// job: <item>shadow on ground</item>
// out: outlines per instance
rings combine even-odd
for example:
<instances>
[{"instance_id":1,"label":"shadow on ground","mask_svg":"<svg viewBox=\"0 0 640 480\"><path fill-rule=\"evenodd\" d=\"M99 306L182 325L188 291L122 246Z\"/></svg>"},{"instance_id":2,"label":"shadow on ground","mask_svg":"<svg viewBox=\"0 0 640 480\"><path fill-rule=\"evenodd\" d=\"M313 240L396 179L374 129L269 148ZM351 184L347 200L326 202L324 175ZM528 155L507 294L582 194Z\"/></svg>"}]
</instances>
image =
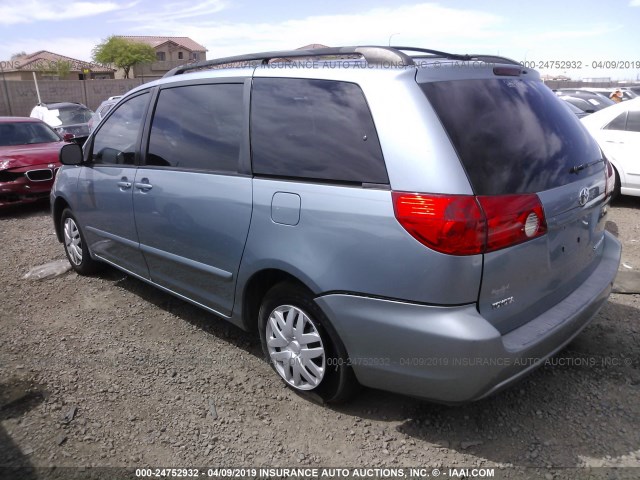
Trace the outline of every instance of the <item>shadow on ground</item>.
<instances>
[{"instance_id":1,"label":"shadow on ground","mask_svg":"<svg viewBox=\"0 0 640 480\"><path fill-rule=\"evenodd\" d=\"M27 381L14 378L4 383L0 383L0 421L19 418L45 400L46 392L42 387ZM14 442L8 433L0 425L0 474L3 478L19 480L29 480L38 478L35 470L28 458L28 453L23 452Z\"/></svg>"},{"instance_id":2,"label":"shadow on ground","mask_svg":"<svg viewBox=\"0 0 640 480\"><path fill-rule=\"evenodd\" d=\"M444 406L367 388L349 405L331 408L340 413L359 418L394 423L397 431L434 445L477 456L493 461L528 467L574 467L584 459L614 457L637 453L640 448L640 402L636 401L640 393L640 346L637 327L632 326L640 316L638 309L609 301L586 330L563 351L520 383L497 395L474 403L460 406ZM262 358L260 343L256 335L249 334L206 312L137 280L110 269L102 275L113 280L119 286L164 310L170 312L199 329L257 357Z\"/></svg>"}]
</instances>

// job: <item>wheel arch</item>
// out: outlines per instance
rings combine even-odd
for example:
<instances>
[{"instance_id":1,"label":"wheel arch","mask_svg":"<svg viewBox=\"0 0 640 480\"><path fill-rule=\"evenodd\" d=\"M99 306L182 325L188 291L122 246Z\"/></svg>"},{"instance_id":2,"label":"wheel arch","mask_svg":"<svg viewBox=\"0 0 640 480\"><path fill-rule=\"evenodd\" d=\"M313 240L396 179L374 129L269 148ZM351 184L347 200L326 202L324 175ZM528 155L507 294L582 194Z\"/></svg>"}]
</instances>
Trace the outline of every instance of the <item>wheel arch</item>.
<instances>
[{"instance_id":1,"label":"wheel arch","mask_svg":"<svg viewBox=\"0 0 640 480\"><path fill-rule=\"evenodd\" d=\"M63 211L67 208L69 208L69 203L62 197L57 197L54 202L52 213L54 224L56 236L59 242L63 242L63 233L61 227L61 219Z\"/></svg>"},{"instance_id":2,"label":"wheel arch","mask_svg":"<svg viewBox=\"0 0 640 480\"><path fill-rule=\"evenodd\" d=\"M283 282L290 282L299 285L307 290L313 295L313 290L303 281L296 276L284 270L276 268L269 268L254 272L246 282L242 291L242 327L249 332L257 332L258 318L259 309L266 294L273 286Z\"/></svg>"}]
</instances>

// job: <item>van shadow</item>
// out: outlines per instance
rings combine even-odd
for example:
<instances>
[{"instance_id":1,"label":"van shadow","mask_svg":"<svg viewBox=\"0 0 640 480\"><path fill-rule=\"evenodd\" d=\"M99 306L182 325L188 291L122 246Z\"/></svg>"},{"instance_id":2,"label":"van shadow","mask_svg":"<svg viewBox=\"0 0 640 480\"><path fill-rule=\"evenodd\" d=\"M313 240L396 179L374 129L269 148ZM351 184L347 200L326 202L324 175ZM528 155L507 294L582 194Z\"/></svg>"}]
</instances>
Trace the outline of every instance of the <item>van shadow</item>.
<instances>
[{"instance_id":1,"label":"van shadow","mask_svg":"<svg viewBox=\"0 0 640 480\"><path fill-rule=\"evenodd\" d=\"M611 203L611 207L618 207L629 208L640 209L640 197L625 195L618 195Z\"/></svg>"},{"instance_id":2,"label":"van shadow","mask_svg":"<svg viewBox=\"0 0 640 480\"><path fill-rule=\"evenodd\" d=\"M629 333L640 313L636 308L609 301L587 329L563 351L520 383L492 397L469 404L454 406L441 405L390 393L366 388L349 404L327 407L340 414L373 421L420 441L492 461L526 467L574 467L586 459L614 458L637 453L640 448L640 402L635 401L640 393L640 344ZM248 333L215 316L140 281L122 274L114 269L107 269L102 277L213 336L258 358L264 358L257 334Z\"/></svg>"},{"instance_id":3,"label":"van shadow","mask_svg":"<svg viewBox=\"0 0 640 480\"><path fill-rule=\"evenodd\" d=\"M44 389L27 381L14 378L0 384L0 421L18 418L39 404L45 399L46 393ZM36 471L28 458L14 442L8 433L0 424L0 477L21 480L29 480L38 478Z\"/></svg>"},{"instance_id":4,"label":"van shadow","mask_svg":"<svg viewBox=\"0 0 640 480\"><path fill-rule=\"evenodd\" d=\"M155 287L123 273L113 267L106 267L100 277L113 281L115 285L128 291L159 308L176 316L207 334L218 338L259 358L263 358L260 341L256 333L247 332L230 323L225 319L162 291Z\"/></svg>"}]
</instances>

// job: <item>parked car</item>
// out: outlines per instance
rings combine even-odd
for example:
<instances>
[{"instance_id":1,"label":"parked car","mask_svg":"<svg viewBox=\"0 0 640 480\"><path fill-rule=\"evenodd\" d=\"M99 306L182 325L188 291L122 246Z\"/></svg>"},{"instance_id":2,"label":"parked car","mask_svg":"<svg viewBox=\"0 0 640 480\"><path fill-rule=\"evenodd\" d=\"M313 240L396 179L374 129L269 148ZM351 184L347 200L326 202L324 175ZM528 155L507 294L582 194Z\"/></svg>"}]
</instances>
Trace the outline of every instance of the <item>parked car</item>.
<instances>
[{"instance_id":1,"label":"parked car","mask_svg":"<svg viewBox=\"0 0 640 480\"><path fill-rule=\"evenodd\" d=\"M615 192L627 195L640 196L640 97L616 105L594 114L582 120L583 124L594 137L602 150L615 169Z\"/></svg>"},{"instance_id":2,"label":"parked car","mask_svg":"<svg viewBox=\"0 0 640 480\"><path fill-rule=\"evenodd\" d=\"M88 123L89 129L91 131L93 131L97 125L106 115L111 109L119 100L123 96L113 96L102 102L98 108L96 109Z\"/></svg>"},{"instance_id":3,"label":"parked car","mask_svg":"<svg viewBox=\"0 0 640 480\"><path fill-rule=\"evenodd\" d=\"M557 92L558 96L566 102L570 103L588 114L601 110L615 104L614 101L599 95L592 93L572 93L570 94L562 92Z\"/></svg>"},{"instance_id":4,"label":"parked car","mask_svg":"<svg viewBox=\"0 0 640 480\"><path fill-rule=\"evenodd\" d=\"M12 205L31 202L48 198L56 172L60 167L59 158L59 151L65 143L62 137L42 121L27 117L0 117L0 208Z\"/></svg>"},{"instance_id":5,"label":"parked car","mask_svg":"<svg viewBox=\"0 0 640 480\"><path fill-rule=\"evenodd\" d=\"M611 100L611 94L620 89L623 95L622 100L624 101L632 99L636 97L636 93L626 88L621 88L613 87L609 88L589 87L580 87L576 88L561 88L556 91L569 95L586 93L590 94L594 94Z\"/></svg>"},{"instance_id":6,"label":"parked car","mask_svg":"<svg viewBox=\"0 0 640 480\"><path fill-rule=\"evenodd\" d=\"M74 135L74 137L86 137L90 134L88 123L94 113L84 105L79 103L69 102L57 102L55 103L42 103L33 108L30 116L42 120L53 128L59 133L63 135L68 133Z\"/></svg>"},{"instance_id":7,"label":"parked car","mask_svg":"<svg viewBox=\"0 0 640 480\"><path fill-rule=\"evenodd\" d=\"M84 147L65 146L60 156L63 162L52 196L54 226L74 271L88 275L104 262L216 314L241 328L259 333L266 357L279 377L291 388L334 403L347 399L359 384L443 402L465 402L485 397L522 378L573 339L607 300L620 260L620 243L604 229L614 172L580 122L541 81L538 73L500 56L459 55L408 47L345 47L236 56L181 67L128 93L92 133ZM257 66L244 68L221 68L236 61ZM291 60L286 70L269 61L283 58ZM297 57L331 57L296 63ZM475 68L460 68L460 61L473 62Z\"/></svg>"},{"instance_id":8,"label":"parked car","mask_svg":"<svg viewBox=\"0 0 640 480\"><path fill-rule=\"evenodd\" d=\"M579 118L585 117L586 116L590 114L574 105L571 102L567 101L567 97L563 96L560 97L560 98L570 111L574 114Z\"/></svg>"}]
</instances>

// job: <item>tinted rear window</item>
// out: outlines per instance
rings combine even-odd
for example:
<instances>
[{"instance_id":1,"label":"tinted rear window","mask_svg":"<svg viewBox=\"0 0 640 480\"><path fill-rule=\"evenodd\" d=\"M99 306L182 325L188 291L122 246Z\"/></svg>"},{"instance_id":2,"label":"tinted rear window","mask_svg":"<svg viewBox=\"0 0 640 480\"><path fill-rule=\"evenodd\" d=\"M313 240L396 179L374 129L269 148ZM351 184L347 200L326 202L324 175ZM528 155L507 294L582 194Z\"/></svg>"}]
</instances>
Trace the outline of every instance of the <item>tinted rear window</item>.
<instances>
[{"instance_id":1,"label":"tinted rear window","mask_svg":"<svg viewBox=\"0 0 640 480\"><path fill-rule=\"evenodd\" d=\"M566 109L552 91L540 82L515 79L483 79L434 82L421 85L447 132L463 164L476 195L489 195L538 192L576 181L579 176L594 173L589 169L583 170L578 174L570 173L571 167L600 159L601 155L599 148L574 115ZM596 168L603 168L601 163Z\"/></svg>"},{"instance_id":2,"label":"tinted rear window","mask_svg":"<svg viewBox=\"0 0 640 480\"><path fill-rule=\"evenodd\" d=\"M69 125L88 122L92 116L93 112L85 107L80 106L74 107L63 107L58 109L59 111L58 116L63 125Z\"/></svg>"},{"instance_id":3,"label":"tinted rear window","mask_svg":"<svg viewBox=\"0 0 640 480\"><path fill-rule=\"evenodd\" d=\"M251 110L252 163L255 174L344 182L367 183L389 183L378 138L369 109L361 89L353 83L321 80L256 78L253 86Z\"/></svg>"}]
</instances>

